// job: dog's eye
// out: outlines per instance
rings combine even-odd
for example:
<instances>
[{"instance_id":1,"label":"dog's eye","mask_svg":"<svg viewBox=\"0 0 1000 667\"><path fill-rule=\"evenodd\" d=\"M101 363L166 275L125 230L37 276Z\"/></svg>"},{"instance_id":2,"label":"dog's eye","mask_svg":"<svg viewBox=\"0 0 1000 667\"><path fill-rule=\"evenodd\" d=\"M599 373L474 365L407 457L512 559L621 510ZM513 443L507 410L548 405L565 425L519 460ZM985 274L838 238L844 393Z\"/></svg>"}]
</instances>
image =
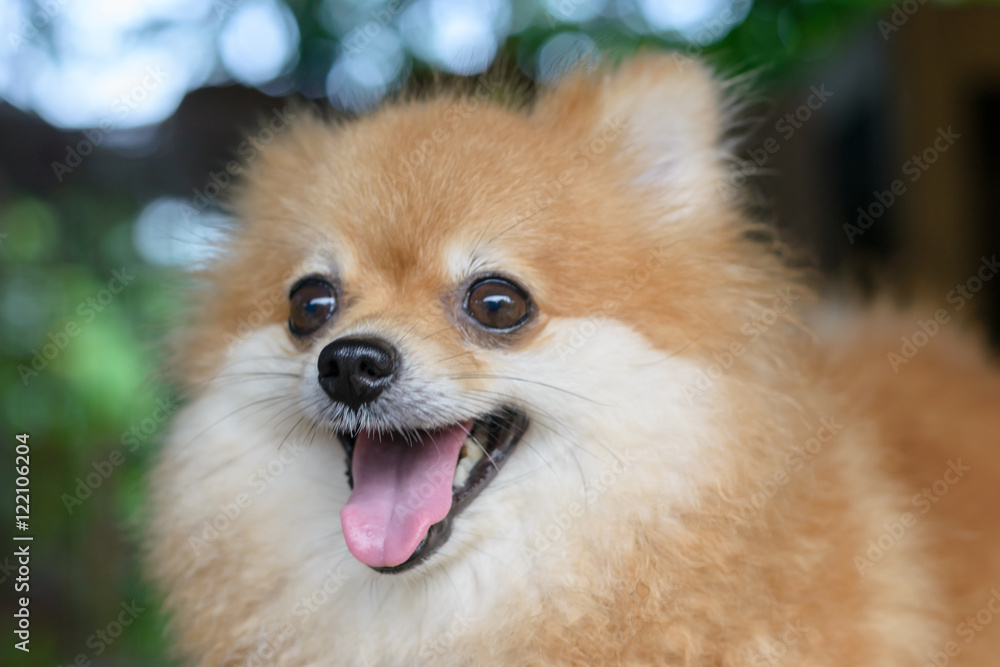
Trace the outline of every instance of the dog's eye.
<instances>
[{"instance_id":1,"label":"dog's eye","mask_svg":"<svg viewBox=\"0 0 1000 667\"><path fill-rule=\"evenodd\" d=\"M474 283L467 293L465 308L472 318L484 327L496 330L508 330L519 326L525 322L530 314L530 309L527 295L518 287L509 281L498 278L487 278Z\"/></svg>"},{"instance_id":2,"label":"dog's eye","mask_svg":"<svg viewBox=\"0 0 1000 667\"><path fill-rule=\"evenodd\" d=\"M314 277L301 280L292 289L290 295L290 307L289 328L294 335L301 336L312 334L325 324L335 312L337 305L336 291L330 283L323 279Z\"/></svg>"}]
</instances>

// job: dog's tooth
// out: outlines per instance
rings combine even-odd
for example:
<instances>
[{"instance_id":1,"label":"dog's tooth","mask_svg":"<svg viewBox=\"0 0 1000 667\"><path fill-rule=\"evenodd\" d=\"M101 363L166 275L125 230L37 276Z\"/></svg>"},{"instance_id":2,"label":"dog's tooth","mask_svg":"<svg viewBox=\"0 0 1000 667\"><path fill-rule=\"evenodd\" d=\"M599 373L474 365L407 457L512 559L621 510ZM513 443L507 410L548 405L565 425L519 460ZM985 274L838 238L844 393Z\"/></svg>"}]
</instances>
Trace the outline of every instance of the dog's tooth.
<instances>
[{"instance_id":1,"label":"dog's tooth","mask_svg":"<svg viewBox=\"0 0 1000 667\"><path fill-rule=\"evenodd\" d=\"M484 457L481 447L474 441L473 436L469 435L463 445L453 479L453 488L457 489L461 487L468 481L469 475L474 467Z\"/></svg>"},{"instance_id":2,"label":"dog's tooth","mask_svg":"<svg viewBox=\"0 0 1000 667\"><path fill-rule=\"evenodd\" d=\"M468 479L469 474L472 466L468 465L468 459L466 458L461 459L456 467L453 479L453 490L462 487Z\"/></svg>"},{"instance_id":3,"label":"dog's tooth","mask_svg":"<svg viewBox=\"0 0 1000 667\"><path fill-rule=\"evenodd\" d=\"M471 461L472 465L476 464L484 457L484 453L482 447L479 443L481 439L478 443L470 438L466 444L467 449L466 458Z\"/></svg>"}]
</instances>

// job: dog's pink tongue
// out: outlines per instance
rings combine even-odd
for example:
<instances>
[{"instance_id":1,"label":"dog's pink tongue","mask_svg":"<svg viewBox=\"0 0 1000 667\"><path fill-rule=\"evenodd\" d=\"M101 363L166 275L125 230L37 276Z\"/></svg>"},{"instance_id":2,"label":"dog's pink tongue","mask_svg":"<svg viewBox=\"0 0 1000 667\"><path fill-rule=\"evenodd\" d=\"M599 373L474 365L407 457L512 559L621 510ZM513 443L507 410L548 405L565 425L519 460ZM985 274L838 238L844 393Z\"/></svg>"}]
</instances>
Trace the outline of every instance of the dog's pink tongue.
<instances>
[{"instance_id":1,"label":"dog's pink tongue","mask_svg":"<svg viewBox=\"0 0 1000 667\"><path fill-rule=\"evenodd\" d=\"M391 567L403 563L411 556L425 536L429 527L445 518L450 510L452 499L452 482L461 446L472 426L471 422L425 434L419 441L407 442L403 436L377 436L362 429L355 441L352 466L354 487L348 502L341 511L342 528L348 548L357 559L371 567Z\"/></svg>"}]
</instances>

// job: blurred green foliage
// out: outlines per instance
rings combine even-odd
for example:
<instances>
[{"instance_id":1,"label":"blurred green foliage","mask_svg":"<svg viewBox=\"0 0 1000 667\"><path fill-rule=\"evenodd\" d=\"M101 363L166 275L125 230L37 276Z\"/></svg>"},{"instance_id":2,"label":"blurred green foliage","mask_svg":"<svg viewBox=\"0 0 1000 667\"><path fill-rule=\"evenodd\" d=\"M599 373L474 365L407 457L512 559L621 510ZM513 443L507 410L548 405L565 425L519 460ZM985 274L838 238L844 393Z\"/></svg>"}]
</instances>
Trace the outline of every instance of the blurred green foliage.
<instances>
[{"instance_id":1,"label":"blurred green foliage","mask_svg":"<svg viewBox=\"0 0 1000 667\"><path fill-rule=\"evenodd\" d=\"M155 612L155 598L139 578L135 537L142 520L143 476L155 449L150 446L126 447L122 436L153 413L157 399L170 398L169 390L156 379L158 333L151 325L172 312L164 276L159 269L143 264L131 246L131 224L137 207L120 198L66 189L46 201L26 196L9 197L0 207L0 359L6 372L2 373L2 437L11 461L0 467L4 489L12 489L14 435L27 432L31 449L31 545L31 654L23 655L6 640L0 646L2 664L66 665L78 654L88 654L96 664L111 664L108 655L131 656L132 664L161 665L164 652L162 617ZM116 619L121 602L134 600L147 610L98 657L103 641L93 634ZM117 295L107 290L113 270L136 275ZM4 557L10 559L11 518L3 521ZM3 493L3 517L14 517L12 493ZM4 588L12 587L12 574L0 574ZM108 462L114 451L121 452L120 467Z\"/></svg>"}]
</instances>

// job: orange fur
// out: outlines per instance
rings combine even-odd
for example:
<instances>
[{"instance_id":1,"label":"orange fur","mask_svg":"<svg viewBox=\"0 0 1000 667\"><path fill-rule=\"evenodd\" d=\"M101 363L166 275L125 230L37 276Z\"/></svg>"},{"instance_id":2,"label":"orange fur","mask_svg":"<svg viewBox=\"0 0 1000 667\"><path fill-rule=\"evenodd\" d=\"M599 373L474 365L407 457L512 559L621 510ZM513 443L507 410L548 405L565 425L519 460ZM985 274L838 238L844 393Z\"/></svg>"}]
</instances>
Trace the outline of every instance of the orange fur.
<instances>
[{"instance_id":1,"label":"orange fur","mask_svg":"<svg viewBox=\"0 0 1000 667\"><path fill-rule=\"evenodd\" d=\"M1000 421L994 409L1000 377L968 342L949 332L894 376L884 357L898 339L899 318L860 318L857 337L815 338L803 322L814 307L812 297L738 209L715 195L725 172L719 87L696 63L646 55L614 71L578 74L524 109L504 108L471 95L398 103L340 128L308 116L262 155L241 188L234 209L243 224L223 256L207 273L191 322L176 339L178 378L195 403L225 366L234 331L268 298L279 304L258 326L279 328L287 315L286 288L316 251L329 252L343 280L346 306L335 327L338 332L366 326L407 334L413 354L467 374L495 366L497 357L551 349L562 321L614 321L669 361L705 370L730 354L730 368L707 387L688 392L693 408L714 416L694 494L675 503L619 485L605 495L515 584L528 594L503 597L504 581L489 582L496 600L475 611L489 629L463 634L439 662L457 664L922 665L954 639L954 627L989 601L991 588L1000 586L1000 538L992 514L1000 497ZM172 442L154 475L149 569L166 593L181 653L202 664L245 664L282 614L275 602L296 576L255 521L292 509L261 499L201 557L186 546L215 499L176 508L181 492L197 499L206 487L226 483L225 472L207 464L191 472L199 447ZM447 258L454 247L489 255L529 286L540 316L504 350L490 356L453 325L454 287ZM913 504L910 499L960 457L973 471L862 573L855 559ZM280 664L362 664L349 642L309 637L301 630L265 661ZM1000 622L985 628L948 664L985 667L1000 648ZM792 473L788 453L810 441L824 422L838 427L811 460ZM783 294L794 303L751 342L743 329ZM753 512L745 504L781 469L788 479ZM564 348L566 368L621 379L631 368L573 368L577 348ZM639 487L670 467L650 464L630 473ZM462 386L470 391L489 389L489 382L471 373ZM287 340L290 358L315 350ZM603 134L604 150L581 153ZM400 169L405 160L420 162L408 174ZM607 405L616 395L586 397Z\"/></svg>"}]
</instances>

